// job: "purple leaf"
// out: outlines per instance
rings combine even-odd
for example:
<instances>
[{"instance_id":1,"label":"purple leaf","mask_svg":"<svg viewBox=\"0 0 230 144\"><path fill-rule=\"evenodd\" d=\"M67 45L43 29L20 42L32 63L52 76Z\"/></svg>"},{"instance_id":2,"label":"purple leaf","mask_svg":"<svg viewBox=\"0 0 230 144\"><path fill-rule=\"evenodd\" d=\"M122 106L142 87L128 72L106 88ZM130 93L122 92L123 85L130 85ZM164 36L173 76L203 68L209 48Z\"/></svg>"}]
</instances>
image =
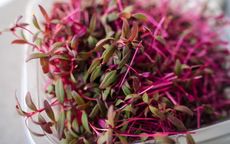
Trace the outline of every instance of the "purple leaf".
<instances>
[{"instance_id":1,"label":"purple leaf","mask_svg":"<svg viewBox=\"0 0 230 144\"><path fill-rule=\"evenodd\" d=\"M191 116L193 116L193 113L188 107L180 105L175 105L174 109L181 112L185 113Z\"/></svg>"},{"instance_id":2,"label":"purple leaf","mask_svg":"<svg viewBox=\"0 0 230 144\"><path fill-rule=\"evenodd\" d=\"M32 110L35 111L37 111L37 109L31 97L31 94L29 92L26 94L26 98L25 98L27 106Z\"/></svg>"},{"instance_id":3,"label":"purple leaf","mask_svg":"<svg viewBox=\"0 0 230 144\"><path fill-rule=\"evenodd\" d=\"M51 106L47 100L46 101L45 99L44 104L45 111L49 118L53 121L55 121L55 118L54 113Z\"/></svg>"}]
</instances>

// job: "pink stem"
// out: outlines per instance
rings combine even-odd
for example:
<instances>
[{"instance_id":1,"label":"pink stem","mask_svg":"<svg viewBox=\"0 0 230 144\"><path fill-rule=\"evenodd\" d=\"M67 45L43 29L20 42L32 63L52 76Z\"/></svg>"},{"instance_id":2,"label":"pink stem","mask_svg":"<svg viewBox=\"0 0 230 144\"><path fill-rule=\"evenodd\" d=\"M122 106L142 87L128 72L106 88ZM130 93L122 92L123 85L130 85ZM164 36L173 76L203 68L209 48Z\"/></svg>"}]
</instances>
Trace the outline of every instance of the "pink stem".
<instances>
[{"instance_id":1,"label":"pink stem","mask_svg":"<svg viewBox=\"0 0 230 144\"><path fill-rule=\"evenodd\" d=\"M156 85L154 84L147 88L138 94L141 95L148 91L152 89L155 89L163 87L168 86L172 84L172 82L168 82L159 84Z\"/></svg>"},{"instance_id":2,"label":"pink stem","mask_svg":"<svg viewBox=\"0 0 230 144\"><path fill-rule=\"evenodd\" d=\"M152 121L157 119L151 118L132 118L128 119L124 122L121 124L115 127L118 128L124 125L125 125L130 122L135 121L141 121L139 120L146 121Z\"/></svg>"},{"instance_id":3,"label":"pink stem","mask_svg":"<svg viewBox=\"0 0 230 144\"><path fill-rule=\"evenodd\" d=\"M126 72L119 86L120 89L125 81L125 79L127 76L133 63L139 49L142 42L143 41L139 42L139 43L136 49L132 59Z\"/></svg>"},{"instance_id":4,"label":"pink stem","mask_svg":"<svg viewBox=\"0 0 230 144\"><path fill-rule=\"evenodd\" d=\"M117 2L120 12L124 11L123 10L123 8L121 0L117 0Z\"/></svg>"},{"instance_id":5,"label":"pink stem","mask_svg":"<svg viewBox=\"0 0 230 144\"><path fill-rule=\"evenodd\" d=\"M150 134L132 134L124 133L116 134L120 136L133 137L149 137L164 136L172 135L185 134L194 134L194 132L160 132L162 133L156 132L158 133Z\"/></svg>"},{"instance_id":6,"label":"pink stem","mask_svg":"<svg viewBox=\"0 0 230 144\"><path fill-rule=\"evenodd\" d=\"M166 95L171 101L174 105L178 105L178 104L169 92L164 93L166 94Z\"/></svg>"},{"instance_id":7,"label":"pink stem","mask_svg":"<svg viewBox=\"0 0 230 144\"><path fill-rule=\"evenodd\" d=\"M44 109L46 108L41 108L43 109L37 109L39 110L29 113L28 112L27 118L29 118L38 113L40 113L46 110ZM49 105L54 106L61 104L56 100ZM57 104L57 102L58 102L58 103Z\"/></svg>"},{"instance_id":8,"label":"pink stem","mask_svg":"<svg viewBox=\"0 0 230 144\"><path fill-rule=\"evenodd\" d=\"M187 31L185 31L183 35L182 33L182 35L177 43L177 44L174 51L173 56L174 59L179 50L184 41L185 37L190 33Z\"/></svg>"},{"instance_id":9,"label":"pink stem","mask_svg":"<svg viewBox=\"0 0 230 144\"><path fill-rule=\"evenodd\" d=\"M154 33L154 37L158 35L156 34L160 31L158 30L161 30L162 25L165 20L165 17L162 17L162 18L158 24L156 29Z\"/></svg>"}]
</instances>

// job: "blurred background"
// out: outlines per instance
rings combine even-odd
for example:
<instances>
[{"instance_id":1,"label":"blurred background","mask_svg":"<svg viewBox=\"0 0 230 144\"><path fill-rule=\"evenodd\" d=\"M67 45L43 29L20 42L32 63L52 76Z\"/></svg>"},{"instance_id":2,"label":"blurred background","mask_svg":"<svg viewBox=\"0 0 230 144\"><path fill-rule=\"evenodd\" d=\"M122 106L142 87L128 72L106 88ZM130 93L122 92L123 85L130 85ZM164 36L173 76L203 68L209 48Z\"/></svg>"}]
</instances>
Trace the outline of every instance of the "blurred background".
<instances>
[{"instance_id":1,"label":"blurred background","mask_svg":"<svg viewBox=\"0 0 230 144\"><path fill-rule=\"evenodd\" d=\"M0 144L27 144L26 140L26 136L24 132L24 125L22 120L20 116L16 113L15 108L15 92L20 96L21 81L22 69L22 65L24 62L23 53L24 51L23 46L15 46L10 44L13 37L10 33L5 33L4 35L0 35L0 131L1 129L0 136ZM17 17L21 15L25 15L25 10L27 6L28 0L0 0L0 30L8 27L14 22ZM219 12L221 8L223 8L230 13L230 11L228 8L228 3L230 3L230 0L226 0L227 3L223 4L221 0L209 0L211 12L214 10L214 13ZM186 0L171 0L173 1L177 1L181 2ZM207 0L195 0L198 1L209 1ZM194 4L194 0L189 0L192 1Z\"/></svg>"},{"instance_id":2,"label":"blurred background","mask_svg":"<svg viewBox=\"0 0 230 144\"><path fill-rule=\"evenodd\" d=\"M0 144L26 144L25 140L26 138L24 131L24 127L23 122L20 116L16 113L15 108L15 91L20 96L20 90L21 84L20 86L21 81L20 80L22 73L21 74L22 68L23 58L22 53L23 55L23 47L10 45L12 39L12 35L8 33L4 33L6 34L0 35L0 131L1 129L0 136ZM0 30L9 27L10 23L11 25L19 15L24 15L25 10L28 0L0 0Z\"/></svg>"}]
</instances>

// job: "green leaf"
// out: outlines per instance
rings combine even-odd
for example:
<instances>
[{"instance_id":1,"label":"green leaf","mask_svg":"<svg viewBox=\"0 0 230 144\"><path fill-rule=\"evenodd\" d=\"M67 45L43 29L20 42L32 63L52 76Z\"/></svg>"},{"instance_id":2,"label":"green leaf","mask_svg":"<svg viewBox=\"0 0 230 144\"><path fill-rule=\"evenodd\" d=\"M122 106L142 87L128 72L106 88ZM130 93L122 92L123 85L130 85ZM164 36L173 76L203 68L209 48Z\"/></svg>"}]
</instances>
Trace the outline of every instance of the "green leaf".
<instances>
[{"instance_id":1,"label":"green leaf","mask_svg":"<svg viewBox=\"0 0 230 144\"><path fill-rule=\"evenodd\" d=\"M76 144L78 140L74 138L73 138L66 144ZM85 143L84 139L85 140L84 138L83 142L84 140L84 144L86 144L88 143Z\"/></svg>"},{"instance_id":2,"label":"green leaf","mask_svg":"<svg viewBox=\"0 0 230 144\"><path fill-rule=\"evenodd\" d=\"M103 59L103 63L107 63L109 60L113 55L115 51L115 47L112 46L108 46L105 51L104 51L102 55Z\"/></svg>"},{"instance_id":3,"label":"green leaf","mask_svg":"<svg viewBox=\"0 0 230 144\"><path fill-rule=\"evenodd\" d=\"M138 36L139 28L137 23L134 23L132 28L131 31L131 32L130 36L128 40L131 42L137 38Z\"/></svg>"},{"instance_id":4,"label":"green leaf","mask_svg":"<svg viewBox=\"0 0 230 144\"><path fill-rule=\"evenodd\" d=\"M75 132L79 132L80 130L79 125L77 119L74 119L72 123L72 127Z\"/></svg>"},{"instance_id":5,"label":"green leaf","mask_svg":"<svg viewBox=\"0 0 230 144\"><path fill-rule=\"evenodd\" d=\"M113 130L112 129L108 129L108 135L106 143L108 144L112 144L113 142Z\"/></svg>"},{"instance_id":6,"label":"green leaf","mask_svg":"<svg viewBox=\"0 0 230 144\"><path fill-rule=\"evenodd\" d=\"M149 102L149 97L147 93L144 93L142 97L143 102L144 102L148 104Z\"/></svg>"},{"instance_id":7,"label":"green leaf","mask_svg":"<svg viewBox=\"0 0 230 144\"><path fill-rule=\"evenodd\" d=\"M41 29L37 20L36 16L34 14L33 17L33 23L35 27L39 30L41 30Z\"/></svg>"},{"instance_id":8,"label":"green leaf","mask_svg":"<svg viewBox=\"0 0 230 144\"><path fill-rule=\"evenodd\" d=\"M105 144L108 138L108 131L106 131L106 132L101 134L98 139L97 142L97 144Z\"/></svg>"},{"instance_id":9,"label":"green leaf","mask_svg":"<svg viewBox=\"0 0 230 144\"><path fill-rule=\"evenodd\" d=\"M89 28L89 32L92 33L95 31L96 27L97 19L96 14L93 14L90 21Z\"/></svg>"},{"instance_id":10,"label":"green leaf","mask_svg":"<svg viewBox=\"0 0 230 144\"><path fill-rule=\"evenodd\" d=\"M106 144L104 143L108 144L112 144L112 130L110 129L100 135L97 141L97 144Z\"/></svg>"},{"instance_id":11,"label":"green leaf","mask_svg":"<svg viewBox=\"0 0 230 144\"><path fill-rule=\"evenodd\" d=\"M82 112L82 117L81 118L82 124L85 130L89 133L91 133L89 126L87 115L85 111Z\"/></svg>"},{"instance_id":12,"label":"green leaf","mask_svg":"<svg viewBox=\"0 0 230 144\"><path fill-rule=\"evenodd\" d=\"M152 106L149 106L150 111L154 114L152 115L161 119L161 120L165 119L165 115L157 108Z\"/></svg>"},{"instance_id":13,"label":"green leaf","mask_svg":"<svg viewBox=\"0 0 230 144\"><path fill-rule=\"evenodd\" d=\"M108 87L103 91L102 96L103 101L106 101L107 97L110 95L111 89L112 88Z\"/></svg>"},{"instance_id":14,"label":"green leaf","mask_svg":"<svg viewBox=\"0 0 230 144\"><path fill-rule=\"evenodd\" d=\"M46 91L49 95L50 94L54 91L54 87L53 84L51 84L49 85L48 86L46 89Z\"/></svg>"},{"instance_id":15,"label":"green leaf","mask_svg":"<svg viewBox=\"0 0 230 144\"><path fill-rule=\"evenodd\" d=\"M62 48L63 48L63 47L65 44L65 42L55 42L52 46L52 48L49 52L50 55L54 55L56 52L57 51Z\"/></svg>"},{"instance_id":16,"label":"green leaf","mask_svg":"<svg viewBox=\"0 0 230 144\"><path fill-rule=\"evenodd\" d=\"M98 115L99 111L99 107L97 103L93 108L89 116L92 120L94 118Z\"/></svg>"},{"instance_id":17,"label":"green leaf","mask_svg":"<svg viewBox=\"0 0 230 144\"><path fill-rule=\"evenodd\" d=\"M130 94L131 94L131 90L130 86L127 81L123 84L122 88L123 92L126 96Z\"/></svg>"},{"instance_id":18,"label":"green leaf","mask_svg":"<svg viewBox=\"0 0 230 144\"><path fill-rule=\"evenodd\" d=\"M52 46L52 50L56 50L56 49L61 47L65 45L65 42L55 42Z\"/></svg>"},{"instance_id":19,"label":"green leaf","mask_svg":"<svg viewBox=\"0 0 230 144\"><path fill-rule=\"evenodd\" d=\"M66 139L62 139L60 142L60 144L69 144L68 140Z\"/></svg>"},{"instance_id":20,"label":"green leaf","mask_svg":"<svg viewBox=\"0 0 230 144\"><path fill-rule=\"evenodd\" d=\"M134 112L134 109L132 105L130 104L126 106L121 110L123 111L130 112Z\"/></svg>"},{"instance_id":21,"label":"green leaf","mask_svg":"<svg viewBox=\"0 0 230 144\"><path fill-rule=\"evenodd\" d=\"M74 98L78 105L84 105L85 103L84 99L75 91L73 91L72 94L73 98Z\"/></svg>"},{"instance_id":22,"label":"green leaf","mask_svg":"<svg viewBox=\"0 0 230 144\"><path fill-rule=\"evenodd\" d=\"M181 112L185 113L191 116L193 116L193 111L188 108L188 107L181 105L175 105L174 109Z\"/></svg>"},{"instance_id":23,"label":"green leaf","mask_svg":"<svg viewBox=\"0 0 230 144\"><path fill-rule=\"evenodd\" d=\"M51 24L60 24L61 22L61 20L59 19L52 19L51 22Z\"/></svg>"},{"instance_id":24,"label":"green leaf","mask_svg":"<svg viewBox=\"0 0 230 144\"><path fill-rule=\"evenodd\" d=\"M144 21L144 22L148 20L147 16L143 13L136 13L132 15L132 16L138 20L143 21Z\"/></svg>"},{"instance_id":25,"label":"green leaf","mask_svg":"<svg viewBox=\"0 0 230 144\"><path fill-rule=\"evenodd\" d=\"M185 131L186 130L185 126L181 120L180 120L176 117L170 114L169 116L168 114L167 120L168 118L169 122L173 124L178 130Z\"/></svg>"},{"instance_id":26,"label":"green leaf","mask_svg":"<svg viewBox=\"0 0 230 144\"><path fill-rule=\"evenodd\" d=\"M83 140L84 144L91 144L85 137ZM77 142L73 143L73 144L77 144L75 143Z\"/></svg>"},{"instance_id":27,"label":"green leaf","mask_svg":"<svg viewBox=\"0 0 230 144\"><path fill-rule=\"evenodd\" d=\"M114 111L114 107L111 105L108 110L107 116L108 120L109 121L107 121L109 125L113 128L115 124L114 125L115 115L116 117L116 112Z\"/></svg>"},{"instance_id":28,"label":"green leaf","mask_svg":"<svg viewBox=\"0 0 230 144\"><path fill-rule=\"evenodd\" d=\"M117 106L124 102L123 100L119 99L118 99L115 104L115 106Z\"/></svg>"},{"instance_id":29,"label":"green leaf","mask_svg":"<svg viewBox=\"0 0 230 144\"><path fill-rule=\"evenodd\" d=\"M104 89L111 85L112 83L116 81L117 76L117 72L118 71L114 70L112 71L111 71L105 74L105 76L99 87L102 89Z\"/></svg>"},{"instance_id":30,"label":"green leaf","mask_svg":"<svg viewBox=\"0 0 230 144\"><path fill-rule=\"evenodd\" d=\"M55 121L55 118L54 113L51 106L47 100L46 101L45 99L44 104L45 111L48 117L53 121Z\"/></svg>"},{"instance_id":31,"label":"green leaf","mask_svg":"<svg viewBox=\"0 0 230 144\"><path fill-rule=\"evenodd\" d=\"M140 134L141 142L143 142L147 141L148 137L149 138L148 134L144 133L142 133Z\"/></svg>"},{"instance_id":32,"label":"green leaf","mask_svg":"<svg viewBox=\"0 0 230 144\"><path fill-rule=\"evenodd\" d=\"M119 69L124 67L125 65L125 63L126 65L130 57L131 52L129 49L128 51L125 55L120 62L118 66Z\"/></svg>"},{"instance_id":33,"label":"green leaf","mask_svg":"<svg viewBox=\"0 0 230 144\"><path fill-rule=\"evenodd\" d=\"M118 12L113 12L109 13L107 17L108 21L108 22L112 22L118 19L119 17L119 16Z\"/></svg>"},{"instance_id":34,"label":"green leaf","mask_svg":"<svg viewBox=\"0 0 230 144\"><path fill-rule=\"evenodd\" d=\"M127 38L128 33L129 35L130 29L129 24L127 20L125 19L123 19L122 32L121 37L123 38Z\"/></svg>"},{"instance_id":35,"label":"green leaf","mask_svg":"<svg viewBox=\"0 0 230 144\"><path fill-rule=\"evenodd\" d=\"M72 117L72 113L71 110L69 110L66 112L67 126L68 131L71 135L72 136L76 138L78 138L77 132L78 134L79 131L79 126L77 122L77 119L74 119L73 122L71 121Z\"/></svg>"},{"instance_id":36,"label":"green leaf","mask_svg":"<svg viewBox=\"0 0 230 144\"><path fill-rule=\"evenodd\" d=\"M64 99L65 95L63 83L61 78L60 78L56 81L55 88L55 93L57 98L60 103L64 103Z\"/></svg>"},{"instance_id":37,"label":"green leaf","mask_svg":"<svg viewBox=\"0 0 230 144\"><path fill-rule=\"evenodd\" d=\"M125 7L123 11L121 12L120 17L124 19L128 19L131 18L131 14L134 8L131 4L130 6Z\"/></svg>"},{"instance_id":38,"label":"green leaf","mask_svg":"<svg viewBox=\"0 0 230 144\"><path fill-rule=\"evenodd\" d=\"M67 110L66 113L66 119L68 122L72 120L72 111L71 110Z\"/></svg>"},{"instance_id":39,"label":"green leaf","mask_svg":"<svg viewBox=\"0 0 230 144\"><path fill-rule=\"evenodd\" d=\"M96 46L94 45L96 45L98 41L95 37L91 36L89 36L87 40L88 42L89 47L91 47L92 48Z\"/></svg>"},{"instance_id":40,"label":"green leaf","mask_svg":"<svg viewBox=\"0 0 230 144\"><path fill-rule=\"evenodd\" d=\"M120 140L121 144L128 144L128 142L127 138L122 136L118 136L119 140Z\"/></svg>"},{"instance_id":41,"label":"green leaf","mask_svg":"<svg viewBox=\"0 0 230 144\"><path fill-rule=\"evenodd\" d=\"M193 139L192 135L188 134L187 133L186 138L187 144L196 144L195 140Z\"/></svg>"},{"instance_id":42,"label":"green leaf","mask_svg":"<svg viewBox=\"0 0 230 144\"><path fill-rule=\"evenodd\" d=\"M27 62L33 59L46 58L48 57L48 55L43 53L34 53L30 55L26 60L26 62Z\"/></svg>"},{"instance_id":43,"label":"green leaf","mask_svg":"<svg viewBox=\"0 0 230 144\"><path fill-rule=\"evenodd\" d=\"M156 144L176 144L176 142L171 138L167 136L157 136L156 138L155 136Z\"/></svg>"},{"instance_id":44,"label":"green leaf","mask_svg":"<svg viewBox=\"0 0 230 144\"><path fill-rule=\"evenodd\" d=\"M78 43L78 36L74 35L76 36L73 36L73 37L70 44L72 49L77 49Z\"/></svg>"},{"instance_id":45,"label":"green leaf","mask_svg":"<svg viewBox=\"0 0 230 144\"><path fill-rule=\"evenodd\" d=\"M59 140L61 140L64 132L65 122L65 112L63 111L61 111L59 115L59 116L58 120L56 124L56 128Z\"/></svg>"},{"instance_id":46,"label":"green leaf","mask_svg":"<svg viewBox=\"0 0 230 144\"><path fill-rule=\"evenodd\" d=\"M120 12L120 17L124 19L130 19L131 17L131 13L129 12L122 12L121 14Z\"/></svg>"},{"instance_id":47,"label":"green leaf","mask_svg":"<svg viewBox=\"0 0 230 144\"><path fill-rule=\"evenodd\" d=\"M114 38L110 37L102 39L101 40L97 42L95 49L97 51L101 49L105 44L112 40L114 40Z\"/></svg>"},{"instance_id":48,"label":"green leaf","mask_svg":"<svg viewBox=\"0 0 230 144\"><path fill-rule=\"evenodd\" d=\"M123 11L123 12L132 13L134 9L134 6L132 5L128 5L130 6L126 6Z\"/></svg>"},{"instance_id":49,"label":"green leaf","mask_svg":"<svg viewBox=\"0 0 230 144\"><path fill-rule=\"evenodd\" d=\"M70 60L68 57L60 54L61 55L54 55L48 60L51 61L56 60L56 59L68 61Z\"/></svg>"},{"instance_id":50,"label":"green leaf","mask_svg":"<svg viewBox=\"0 0 230 144\"><path fill-rule=\"evenodd\" d=\"M102 72L101 70L101 66L97 66L93 72L92 73L90 77L90 82L92 82L100 76Z\"/></svg>"},{"instance_id":51,"label":"green leaf","mask_svg":"<svg viewBox=\"0 0 230 144\"><path fill-rule=\"evenodd\" d=\"M76 79L73 74L72 72L70 75L70 78L73 83L77 83Z\"/></svg>"},{"instance_id":52,"label":"green leaf","mask_svg":"<svg viewBox=\"0 0 230 144\"><path fill-rule=\"evenodd\" d=\"M174 71L176 75L180 75L182 71L182 65L179 59L177 59L176 62L174 69Z\"/></svg>"},{"instance_id":53,"label":"green leaf","mask_svg":"<svg viewBox=\"0 0 230 144\"><path fill-rule=\"evenodd\" d=\"M118 65L120 63L122 54L120 50L119 52L118 50L114 52L114 55L112 61L113 59L113 64Z\"/></svg>"},{"instance_id":54,"label":"green leaf","mask_svg":"<svg viewBox=\"0 0 230 144\"><path fill-rule=\"evenodd\" d=\"M130 94L126 96L125 99L126 100L132 99L139 98L139 95L137 94Z\"/></svg>"},{"instance_id":55,"label":"green leaf","mask_svg":"<svg viewBox=\"0 0 230 144\"><path fill-rule=\"evenodd\" d=\"M101 60L97 58L93 60L89 68L88 69L87 73L89 74L93 72L96 68L97 67L100 65Z\"/></svg>"},{"instance_id":56,"label":"green leaf","mask_svg":"<svg viewBox=\"0 0 230 144\"><path fill-rule=\"evenodd\" d=\"M43 40L42 38L36 38L35 42L34 43L39 47L41 47Z\"/></svg>"},{"instance_id":57,"label":"green leaf","mask_svg":"<svg viewBox=\"0 0 230 144\"><path fill-rule=\"evenodd\" d=\"M91 52L79 52L76 58L76 60L80 61L84 61L88 59L91 55Z\"/></svg>"},{"instance_id":58,"label":"green leaf","mask_svg":"<svg viewBox=\"0 0 230 144\"><path fill-rule=\"evenodd\" d=\"M29 92L26 94L26 98L25 98L27 106L32 110L35 111L37 111L37 109L33 101L32 102L31 94Z\"/></svg>"}]
</instances>

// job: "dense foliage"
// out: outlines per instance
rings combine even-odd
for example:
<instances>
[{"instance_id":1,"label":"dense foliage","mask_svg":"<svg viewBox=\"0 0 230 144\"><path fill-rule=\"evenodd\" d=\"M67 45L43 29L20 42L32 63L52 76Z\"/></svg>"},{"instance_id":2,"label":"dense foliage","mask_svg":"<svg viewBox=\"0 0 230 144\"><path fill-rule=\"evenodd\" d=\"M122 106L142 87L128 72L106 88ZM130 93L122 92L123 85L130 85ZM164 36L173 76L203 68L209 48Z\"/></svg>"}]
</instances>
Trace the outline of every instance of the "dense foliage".
<instances>
[{"instance_id":1,"label":"dense foliage","mask_svg":"<svg viewBox=\"0 0 230 144\"><path fill-rule=\"evenodd\" d=\"M229 103L224 96L224 90L230 83L228 74L229 70L226 66L229 52L226 48L226 43L222 41L218 33L219 27L224 25L225 21L221 17L206 17L202 15L192 15L192 13L183 13L171 9L166 2L159 5L149 4L142 5L134 0L109 0L84 2L79 0L73 0L69 2L54 4L51 13L47 13L43 7L39 6L44 22L42 23L33 15L33 23L38 32L28 30L28 25L19 21L10 29L17 37L12 44L28 44L35 50L26 60L39 59L43 71L47 78L45 90L47 94L44 104L44 108L38 108L34 103L29 92L26 97L26 103L33 112L24 112L18 103L17 109L20 114L26 117L26 120L31 120L43 129L43 133L35 133L32 129L31 132L38 136L47 135L52 138L67 144L93 143L104 144L121 143L125 144L137 141L143 141L154 138L161 143L175 143L175 141L165 136L177 134L186 134L188 143L193 144L194 142L188 130L198 128L205 124L209 124L220 119L228 114L227 107ZM30 40L17 34L18 28L30 34L34 39ZM49 119L44 118L47 114ZM37 115L38 120L34 119Z\"/></svg>"}]
</instances>

